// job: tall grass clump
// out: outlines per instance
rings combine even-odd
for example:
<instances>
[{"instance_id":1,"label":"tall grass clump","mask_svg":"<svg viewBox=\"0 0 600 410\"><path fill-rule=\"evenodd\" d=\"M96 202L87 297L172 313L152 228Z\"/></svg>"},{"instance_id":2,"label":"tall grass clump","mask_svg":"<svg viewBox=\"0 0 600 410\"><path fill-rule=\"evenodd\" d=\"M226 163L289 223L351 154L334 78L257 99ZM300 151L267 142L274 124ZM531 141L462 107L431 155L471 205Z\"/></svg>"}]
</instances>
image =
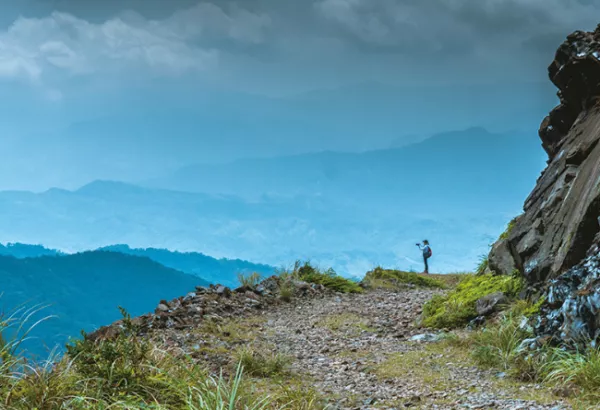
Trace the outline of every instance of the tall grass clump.
<instances>
[{"instance_id":1,"label":"tall grass clump","mask_svg":"<svg viewBox=\"0 0 600 410\"><path fill-rule=\"evenodd\" d=\"M517 276L497 276L489 274L483 275L465 275L464 279L459 282L455 289L444 295L434 295L431 300L424 305L423 312L423 320L422 324L427 327L438 328L456 328L464 325L477 316L476 307L476 301L487 295L497 292L502 292L509 298L515 298L524 286L523 279Z\"/></svg>"},{"instance_id":2,"label":"tall grass clump","mask_svg":"<svg viewBox=\"0 0 600 410\"><path fill-rule=\"evenodd\" d=\"M238 274L238 280L242 287L243 286L251 289L255 289L260 283L262 279L261 275L256 272L254 272L248 275L242 273Z\"/></svg>"},{"instance_id":3,"label":"tall grass clump","mask_svg":"<svg viewBox=\"0 0 600 410\"><path fill-rule=\"evenodd\" d=\"M505 315L495 324L475 333L472 338L473 344L473 357L480 366L492 368L497 368L505 371L510 369L514 366L522 352L520 348L524 340L533 336L531 329L522 322L521 317L510 314Z\"/></svg>"},{"instance_id":4,"label":"tall grass clump","mask_svg":"<svg viewBox=\"0 0 600 410\"><path fill-rule=\"evenodd\" d=\"M480 257L479 265L478 263L475 273L478 275L483 275L488 271L489 265L489 260L488 255L484 255Z\"/></svg>"},{"instance_id":5,"label":"tall grass clump","mask_svg":"<svg viewBox=\"0 0 600 410\"><path fill-rule=\"evenodd\" d=\"M259 410L267 407L271 404L270 398L263 396L258 397L239 388L242 382L242 366L238 367L236 374L230 379L222 376L216 379L208 375L205 370L189 358L175 356L170 352L160 350L147 339L139 336L139 328L123 309L122 330L112 338L95 341L85 338L71 342L67 347L67 353L62 357L55 356L46 361L33 362L26 359L20 351L14 349L21 339L13 340L6 336L6 320L0 320L0 332L3 336L0 348L0 407L17 410L44 409L142 409L195 409L202 410L247 408Z\"/></svg>"},{"instance_id":6,"label":"tall grass clump","mask_svg":"<svg viewBox=\"0 0 600 410\"><path fill-rule=\"evenodd\" d=\"M245 347L238 350L235 354L236 362L240 363L248 374L259 377L268 377L285 374L288 370L290 362L288 358L280 354L263 352L254 349L250 347Z\"/></svg>"},{"instance_id":7,"label":"tall grass clump","mask_svg":"<svg viewBox=\"0 0 600 410\"><path fill-rule=\"evenodd\" d=\"M239 364L235 376L231 382L225 381L222 374L218 379L212 377L208 377L197 386L191 387L188 394L187 409L192 410L234 410L242 408L246 410L265 410L271 408L272 399L268 396L259 399L246 401L241 393L242 383L242 375L243 367Z\"/></svg>"},{"instance_id":8,"label":"tall grass clump","mask_svg":"<svg viewBox=\"0 0 600 410\"><path fill-rule=\"evenodd\" d=\"M292 269L290 270L280 272L280 276L284 281L289 280L297 280L322 285L327 288L342 293L361 293L363 290L357 282L340 276L331 268L324 270L319 269L313 266L308 262L303 262L297 261Z\"/></svg>"}]
</instances>

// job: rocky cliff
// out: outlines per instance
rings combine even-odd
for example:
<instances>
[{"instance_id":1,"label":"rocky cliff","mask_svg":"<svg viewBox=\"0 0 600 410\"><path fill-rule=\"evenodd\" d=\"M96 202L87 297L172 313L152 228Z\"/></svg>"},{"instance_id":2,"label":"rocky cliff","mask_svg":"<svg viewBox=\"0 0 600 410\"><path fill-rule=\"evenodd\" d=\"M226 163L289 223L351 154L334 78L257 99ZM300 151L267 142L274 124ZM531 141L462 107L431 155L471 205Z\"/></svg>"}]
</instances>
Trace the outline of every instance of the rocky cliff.
<instances>
[{"instance_id":1,"label":"rocky cliff","mask_svg":"<svg viewBox=\"0 0 600 410\"><path fill-rule=\"evenodd\" d=\"M579 341L598 337L600 325L598 317L600 286L597 256L600 237L600 144L600 101L600 26L593 32L575 32L560 46L549 69L549 77L558 89L559 104L542 122L539 133L543 146L549 157L547 166L524 205L524 213L516 219L507 232L493 247L489 257L489 268L504 275L519 270L531 285L544 288L548 302L537 329L539 333L555 336L564 341Z\"/></svg>"},{"instance_id":2,"label":"rocky cliff","mask_svg":"<svg viewBox=\"0 0 600 410\"><path fill-rule=\"evenodd\" d=\"M600 176L600 147L597 143L600 138L600 106L597 101L600 94L600 27L594 32L575 32L560 46L549 69L550 80L557 86L560 103L542 122L539 134L549 158L547 167L538 180L535 188L525 202L524 213L517 219L505 238L496 243L490 255L491 268L499 273L511 273L515 269L521 271L531 283L541 282L549 278L555 278L582 260L599 230L600 188L598 184Z\"/></svg>"}]
</instances>

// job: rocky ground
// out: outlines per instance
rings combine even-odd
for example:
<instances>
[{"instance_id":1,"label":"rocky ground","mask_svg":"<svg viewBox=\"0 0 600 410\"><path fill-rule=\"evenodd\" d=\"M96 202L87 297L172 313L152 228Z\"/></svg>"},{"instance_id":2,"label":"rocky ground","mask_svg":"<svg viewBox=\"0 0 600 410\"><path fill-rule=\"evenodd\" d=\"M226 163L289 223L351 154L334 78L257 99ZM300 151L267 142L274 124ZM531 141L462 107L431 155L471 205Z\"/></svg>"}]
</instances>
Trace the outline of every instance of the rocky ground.
<instances>
[{"instance_id":1,"label":"rocky ground","mask_svg":"<svg viewBox=\"0 0 600 410\"><path fill-rule=\"evenodd\" d=\"M288 376L278 375L276 383L288 385L295 389L312 389L327 400L331 409L398 409L405 408L442 409L564 409L571 408L553 396L551 392L539 385L520 384L509 380L504 374L478 369L470 360L468 349L451 342L438 334L424 331L415 324L425 302L437 291L410 289L401 291L375 290L360 294L325 294L311 298L297 298L290 303L276 304L256 311L239 320L227 319L213 321L193 330L173 330L162 334L163 341L172 346L177 345L187 354L211 364L215 370L232 365L232 357L239 357L238 352L250 349L255 352L285 358L289 368Z\"/></svg>"},{"instance_id":2,"label":"rocky ground","mask_svg":"<svg viewBox=\"0 0 600 410\"><path fill-rule=\"evenodd\" d=\"M440 337L415 327L415 322L423 304L431 297L433 291L413 290L400 292L379 291L357 295L343 295L282 308L266 315L267 325L271 331L263 337L275 346L277 350L294 358L292 366L295 371L309 376L323 396L332 398L333 407L342 409L399 408L411 407L448 409L455 408L484 409L561 409L569 407L552 399L551 394L534 385L513 385L500 374L482 371L470 364L467 355L447 343L430 341Z\"/></svg>"}]
</instances>

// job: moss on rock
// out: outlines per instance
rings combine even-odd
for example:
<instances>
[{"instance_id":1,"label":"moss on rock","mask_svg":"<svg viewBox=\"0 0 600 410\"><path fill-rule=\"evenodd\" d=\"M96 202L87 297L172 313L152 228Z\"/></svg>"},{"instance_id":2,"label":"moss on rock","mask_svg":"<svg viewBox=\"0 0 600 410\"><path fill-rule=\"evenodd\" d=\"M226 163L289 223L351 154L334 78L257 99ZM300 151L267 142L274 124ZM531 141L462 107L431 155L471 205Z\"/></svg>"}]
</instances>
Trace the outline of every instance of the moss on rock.
<instances>
[{"instance_id":1,"label":"moss on rock","mask_svg":"<svg viewBox=\"0 0 600 410\"><path fill-rule=\"evenodd\" d=\"M477 316L476 307L476 301L487 295L497 292L502 292L509 298L515 298L523 288L524 284L522 278L515 276L496 276L489 274L484 275L465 275L465 278L459 283L455 289L444 295L436 295L428 302L424 305L423 312L423 320L422 324L427 327L440 328L456 328L464 325Z\"/></svg>"}]
</instances>

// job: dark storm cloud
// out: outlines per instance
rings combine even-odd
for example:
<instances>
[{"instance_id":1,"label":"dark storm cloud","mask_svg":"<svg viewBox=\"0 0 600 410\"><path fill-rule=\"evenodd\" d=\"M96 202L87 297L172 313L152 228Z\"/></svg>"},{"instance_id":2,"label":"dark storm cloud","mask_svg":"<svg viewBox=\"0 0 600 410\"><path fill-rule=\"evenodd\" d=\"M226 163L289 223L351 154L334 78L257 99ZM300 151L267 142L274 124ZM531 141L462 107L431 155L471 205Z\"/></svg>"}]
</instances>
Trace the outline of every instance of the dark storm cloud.
<instances>
[{"instance_id":1,"label":"dark storm cloud","mask_svg":"<svg viewBox=\"0 0 600 410\"><path fill-rule=\"evenodd\" d=\"M229 84L253 84L258 92L276 79L276 88L312 83L322 85L330 81L354 82L363 80L366 73L383 81L398 82L407 77L412 79L450 76L447 81L468 80L475 75L491 81L498 76L523 76L522 72L541 72L540 67L548 64L557 46L568 33L576 29L592 29L600 17L600 0L325 0L247 0L243 1L211 0L24 0L1 6L6 29L0 31L0 76L25 78L38 83L60 80L61 73L71 76L118 73L121 79L128 72L134 72L137 79L146 73L175 76L192 72L216 82L219 78Z\"/></svg>"},{"instance_id":2,"label":"dark storm cloud","mask_svg":"<svg viewBox=\"0 0 600 410\"><path fill-rule=\"evenodd\" d=\"M571 0L449 0L429 1L393 0L320 0L313 4L318 14L345 33L348 41L354 41L362 45L409 54L438 53L438 56L494 47L509 49L521 48L525 51L537 51L542 44L539 40L563 38L571 31L578 28L592 29L600 18L600 2L595 0L586 2ZM556 48L556 43L546 45Z\"/></svg>"}]
</instances>

